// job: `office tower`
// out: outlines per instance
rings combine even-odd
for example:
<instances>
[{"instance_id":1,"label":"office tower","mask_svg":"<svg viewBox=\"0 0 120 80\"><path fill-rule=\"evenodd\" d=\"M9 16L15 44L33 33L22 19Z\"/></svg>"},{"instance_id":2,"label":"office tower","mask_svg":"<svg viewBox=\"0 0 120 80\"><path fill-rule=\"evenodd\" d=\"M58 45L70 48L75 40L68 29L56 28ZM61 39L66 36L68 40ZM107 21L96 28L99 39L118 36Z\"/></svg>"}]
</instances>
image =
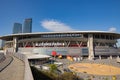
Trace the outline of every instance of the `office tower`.
<instances>
[{"instance_id":1,"label":"office tower","mask_svg":"<svg viewBox=\"0 0 120 80\"><path fill-rule=\"evenodd\" d=\"M23 33L31 33L32 31L32 18L28 18L27 20L26 18L24 22Z\"/></svg>"},{"instance_id":2,"label":"office tower","mask_svg":"<svg viewBox=\"0 0 120 80\"><path fill-rule=\"evenodd\" d=\"M13 30L13 34L20 33L22 33L22 24L18 23L14 23Z\"/></svg>"}]
</instances>

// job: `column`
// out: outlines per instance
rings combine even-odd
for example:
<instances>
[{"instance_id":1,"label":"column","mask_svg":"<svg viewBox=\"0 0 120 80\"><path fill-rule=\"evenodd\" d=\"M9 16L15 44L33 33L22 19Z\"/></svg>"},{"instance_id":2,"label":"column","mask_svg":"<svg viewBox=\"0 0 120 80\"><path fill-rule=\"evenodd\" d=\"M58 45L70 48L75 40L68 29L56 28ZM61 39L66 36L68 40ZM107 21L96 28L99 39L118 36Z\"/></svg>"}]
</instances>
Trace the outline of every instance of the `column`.
<instances>
[{"instance_id":1,"label":"column","mask_svg":"<svg viewBox=\"0 0 120 80\"><path fill-rule=\"evenodd\" d=\"M93 34L88 34L88 44L87 42L89 54L88 57L89 55L88 59L90 60L93 60L94 59L94 55L93 44Z\"/></svg>"},{"instance_id":2,"label":"column","mask_svg":"<svg viewBox=\"0 0 120 80\"><path fill-rule=\"evenodd\" d=\"M14 37L13 40L13 52L16 53L18 49L17 41L17 37Z\"/></svg>"}]
</instances>

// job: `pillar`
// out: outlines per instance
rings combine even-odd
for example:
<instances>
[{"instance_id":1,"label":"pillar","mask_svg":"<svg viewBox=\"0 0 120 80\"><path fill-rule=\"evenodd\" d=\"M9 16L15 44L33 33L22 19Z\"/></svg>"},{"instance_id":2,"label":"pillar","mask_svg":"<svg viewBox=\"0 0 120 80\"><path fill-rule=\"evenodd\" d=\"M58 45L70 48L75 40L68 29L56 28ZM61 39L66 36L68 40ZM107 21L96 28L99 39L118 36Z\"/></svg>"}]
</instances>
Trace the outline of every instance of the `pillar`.
<instances>
[{"instance_id":1,"label":"pillar","mask_svg":"<svg viewBox=\"0 0 120 80\"><path fill-rule=\"evenodd\" d=\"M100 54L99 57L100 61L102 59Z\"/></svg>"},{"instance_id":2,"label":"pillar","mask_svg":"<svg viewBox=\"0 0 120 80\"><path fill-rule=\"evenodd\" d=\"M13 40L13 52L16 53L18 49L17 41L17 37L14 37Z\"/></svg>"},{"instance_id":3,"label":"pillar","mask_svg":"<svg viewBox=\"0 0 120 80\"><path fill-rule=\"evenodd\" d=\"M93 34L88 34L88 40L87 44L88 48L88 53L89 51L88 58L89 60L93 60L94 59L94 55L93 44Z\"/></svg>"}]
</instances>

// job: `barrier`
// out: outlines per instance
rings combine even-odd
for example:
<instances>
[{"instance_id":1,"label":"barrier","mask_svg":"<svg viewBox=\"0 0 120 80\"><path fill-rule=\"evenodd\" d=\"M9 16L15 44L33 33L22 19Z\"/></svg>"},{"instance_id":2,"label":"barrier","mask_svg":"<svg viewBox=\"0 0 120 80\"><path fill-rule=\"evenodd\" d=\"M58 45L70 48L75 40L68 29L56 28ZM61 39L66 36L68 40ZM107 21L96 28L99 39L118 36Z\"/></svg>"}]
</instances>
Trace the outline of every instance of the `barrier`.
<instances>
[{"instance_id":1,"label":"barrier","mask_svg":"<svg viewBox=\"0 0 120 80\"><path fill-rule=\"evenodd\" d=\"M4 70L9 64L12 64L10 63L14 60L13 59L10 55L9 57L7 57L4 61L0 63L0 72Z\"/></svg>"},{"instance_id":2,"label":"barrier","mask_svg":"<svg viewBox=\"0 0 120 80\"><path fill-rule=\"evenodd\" d=\"M25 63L25 70L24 74L25 72L24 76L24 80L35 80L33 78L32 71L31 71L29 63L27 58L24 54L18 53L14 53L14 56L21 60Z\"/></svg>"}]
</instances>

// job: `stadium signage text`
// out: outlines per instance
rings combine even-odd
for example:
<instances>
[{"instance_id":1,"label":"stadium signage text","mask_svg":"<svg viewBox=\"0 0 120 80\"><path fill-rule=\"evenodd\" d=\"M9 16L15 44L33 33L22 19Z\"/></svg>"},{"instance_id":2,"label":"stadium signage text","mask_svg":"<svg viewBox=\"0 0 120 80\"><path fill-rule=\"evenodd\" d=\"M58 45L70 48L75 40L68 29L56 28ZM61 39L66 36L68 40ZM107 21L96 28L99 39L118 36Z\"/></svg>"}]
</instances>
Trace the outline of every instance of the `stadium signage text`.
<instances>
[{"instance_id":1,"label":"stadium signage text","mask_svg":"<svg viewBox=\"0 0 120 80\"><path fill-rule=\"evenodd\" d=\"M52 43L36 43L35 46L60 46L60 45L64 46L65 44L66 43L62 43L56 42L57 43L54 42Z\"/></svg>"},{"instance_id":2,"label":"stadium signage text","mask_svg":"<svg viewBox=\"0 0 120 80\"><path fill-rule=\"evenodd\" d=\"M62 37L82 37L82 34L76 34L72 33L70 34L66 33L68 34L46 34L41 36L44 38L52 38L55 37L53 38Z\"/></svg>"}]
</instances>

